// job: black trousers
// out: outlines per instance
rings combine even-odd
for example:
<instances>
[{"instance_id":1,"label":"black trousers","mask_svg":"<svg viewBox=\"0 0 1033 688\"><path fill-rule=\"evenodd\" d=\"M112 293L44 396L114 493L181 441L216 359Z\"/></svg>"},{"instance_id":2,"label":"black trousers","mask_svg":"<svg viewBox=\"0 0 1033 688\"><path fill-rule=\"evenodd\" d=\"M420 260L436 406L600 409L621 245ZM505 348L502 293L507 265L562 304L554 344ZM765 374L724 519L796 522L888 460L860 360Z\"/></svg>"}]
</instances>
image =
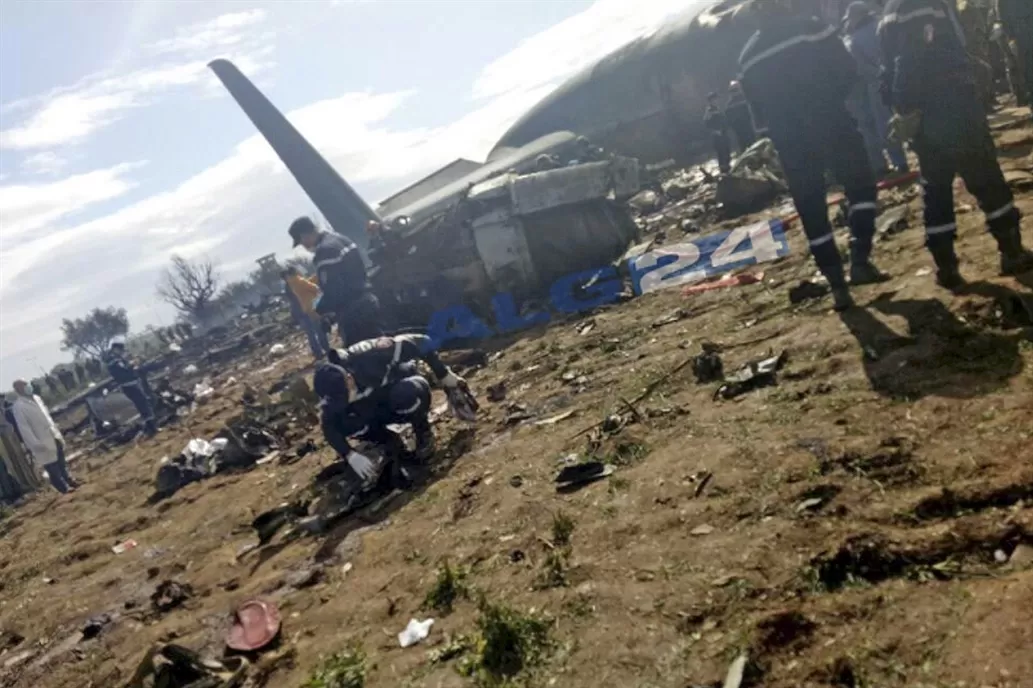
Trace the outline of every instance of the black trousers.
<instances>
[{"instance_id":1,"label":"black trousers","mask_svg":"<svg viewBox=\"0 0 1033 688\"><path fill-rule=\"evenodd\" d=\"M996 148L983 110L974 96L970 102L958 104L944 112L924 114L923 127L913 145L920 162L925 208L926 244L932 251L953 244L956 233L953 184L956 176L961 177L970 193L975 196L986 217L989 231L996 236L1012 231L1020 222L1020 213L1015 206L1012 192L1004 177L996 155Z\"/></svg>"},{"instance_id":2,"label":"black trousers","mask_svg":"<svg viewBox=\"0 0 1033 688\"><path fill-rule=\"evenodd\" d=\"M132 402L145 426L146 430L150 433L156 432L157 428L152 404L148 396L139 382L122 386L121 390L126 397Z\"/></svg>"},{"instance_id":3,"label":"black trousers","mask_svg":"<svg viewBox=\"0 0 1033 688\"><path fill-rule=\"evenodd\" d=\"M714 133L711 134L713 147L714 147L719 166L719 170L723 173L729 172L731 160L731 145L727 133L724 132L720 133Z\"/></svg>"},{"instance_id":4,"label":"black trousers","mask_svg":"<svg viewBox=\"0 0 1033 688\"><path fill-rule=\"evenodd\" d=\"M843 186L849 204L848 219L850 227L852 261L866 262L871 251L875 230L877 187L863 139L845 105L814 119L814 126L788 131L776 131L775 125L769 128L780 157L792 197L816 264L833 286L845 284L842 265L829 218L826 173L831 172L836 181Z\"/></svg>"},{"instance_id":5,"label":"black trousers","mask_svg":"<svg viewBox=\"0 0 1033 688\"><path fill-rule=\"evenodd\" d=\"M375 295L367 294L346 306L335 314L338 327L338 333L345 347L349 346L358 342L379 337L386 333L379 301Z\"/></svg>"}]
</instances>

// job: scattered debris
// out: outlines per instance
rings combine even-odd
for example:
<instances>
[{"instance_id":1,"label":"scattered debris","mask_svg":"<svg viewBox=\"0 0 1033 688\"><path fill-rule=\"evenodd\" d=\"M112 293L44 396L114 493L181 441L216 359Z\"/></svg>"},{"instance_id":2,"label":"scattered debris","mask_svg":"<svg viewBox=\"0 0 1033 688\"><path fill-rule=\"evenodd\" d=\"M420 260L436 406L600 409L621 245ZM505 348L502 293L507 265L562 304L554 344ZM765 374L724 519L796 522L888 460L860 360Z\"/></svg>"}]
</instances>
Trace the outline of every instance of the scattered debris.
<instances>
[{"instance_id":1,"label":"scattered debris","mask_svg":"<svg viewBox=\"0 0 1033 688\"><path fill-rule=\"evenodd\" d=\"M104 613L96 616L92 617L86 621L81 630L82 640L90 640L97 637L117 620L111 613Z\"/></svg>"},{"instance_id":2,"label":"scattered debris","mask_svg":"<svg viewBox=\"0 0 1033 688\"><path fill-rule=\"evenodd\" d=\"M744 680L748 659L747 655L743 654L735 659L730 666L722 688L740 688Z\"/></svg>"},{"instance_id":3,"label":"scattered debris","mask_svg":"<svg viewBox=\"0 0 1033 688\"><path fill-rule=\"evenodd\" d=\"M1025 544L1019 544L1012 552L1007 563L1010 570L1020 570L1028 568L1033 568L1033 546Z\"/></svg>"},{"instance_id":4,"label":"scattered debris","mask_svg":"<svg viewBox=\"0 0 1033 688\"><path fill-rule=\"evenodd\" d=\"M694 498L699 498L709 484L713 477L713 473L709 471L703 471L701 474L692 476L691 480L698 483L697 484L693 494Z\"/></svg>"},{"instance_id":5,"label":"scattered debris","mask_svg":"<svg viewBox=\"0 0 1033 688\"><path fill-rule=\"evenodd\" d=\"M678 322L688 316L688 312L683 309L679 308L668 314L657 319L652 323L651 327L655 329L670 324Z\"/></svg>"},{"instance_id":6,"label":"scattered debris","mask_svg":"<svg viewBox=\"0 0 1033 688\"><path fill-rule=\"evenodd\" d=\"M756 274L744 273L725 275L717 279L702 282L698 284L688 285L682 289L682 294L686 296L733 287L761 283L765 274L762 272Z\"/></svg>"},{"instance_id":7,"label":"scattered debris","mask_svg":"<svg viewBox=\"0 0 1033 688\"><path fill-rule=\"evenodd\" d=\"M563 468L555 479L558 492L566 493L575 491L586 485L612 475L615 467L596 461L577 464Z\"/></svg>"},{"instance_id":8,"label":"scattered debris","mask_svg":"<svg viewBox=\"0 0 1033 688\"><path fill-rule=\"evenodd\" d=\"M788 360L788 352L784 350L778 355L751 362L725 378L725 383L715 393L715 398L730 399L761 387L772 385L776 383L776 374L785 364Z\"/></svg>"},{"instance_id":9,"label":"scattered debris","mask_svg":"<svg viewBox=\"0 0 1033 688\"><path fill-rule=\"evenodd\" d=\"M690 534L696 536L703 536L708 535L714 532L715 528L707 523L702 525L698 526L690 531Z\"/></svg>"},{"instance_id":10,"label":"scattered debris","mask_svg":"<svg viewBox=\"0 0 1033 688\"><path fill-rule=\"evenodd\" d=\"M195 652L179 645L154 645L146 654L127 684L127 688L143 688L150 686L165 688L198 688L209 685L213 688L229 688L241 685L250 665L244 657L236 656L219 660L203 659Z\"/></svg>"},{"instance_id":11,"label":"scattered debris","mask_svg":"<svg viewBox=\"0 0 1033 688\"><path fill-rule=\"evenodd\" d=\"M226 636L226 645L231 649L243 652L250 652L260 650L268 646L279 636L281 625L281 617L278 609L273 603L260 600L249 600L240 605L235 611L233 617L233 622Z\"/></svg>"},{"instance_id":12,"label":"scattered debris","mask_svg":"<svg viewBox=\"0 0 1033 688\"><path fill-rule=\"evenodd\" d=\"M583 336L588 334L595 328L596 324L595 319L591 319L582 323L581 323L576 327L576 331L579 335Z\"/></svg>"},{"instance_id":13,"label":"scattered debris","mask_svg":"<svg viewBox=\"0 0 1033 688\"><path fill-rule=\"evenodd\" d=\"M323 569L317 565L292 572L285 577L284 583L291 588L298 590L314 586L322 580L323 576Z\"/></svg>"},{"instance_id":14,"label":"scattered debris","mask_svg":"<svg viewBox=\"0 0 1033 688\"><path fill-rule=\"evenodd\" d=\"M507 391L505 380L500 382L487 388L487 396L488 400L494 403L498 403L504 401L506 397Z\"/></svg>"},{"instance_id":15,"label":"scattered debris","mask_svg":"<svg viewBox=\"0 0 1033 688\"><path fill-rule=\"evenodd\" d=\"M286 346L281 343L276 343L270 347L269 352L272 355L276 356L280 356L286 353Z\"/></svg>"},{"instance_id":16,"label":"scattered debris","mask_svg":"<svg viewBox=\"0 0 1033 688\"><path fill-rule=\"evenodd\" d=\"M152 608L159 613L165 613L174 609L180 606L193 595L192 587L188 584L184 584L171 580L165 580L158 585L151 597Z\"/></svg>"},{"instance_id":17,"label":"scattered debris","mask_svg":"<svg viewBox=\"0 0 1033 688\"><path fill-rule=\"evenodd\" d=\"M542 426L552 425L575 416L575 410L571 410L566 412L535 422L535 425Z\"/></svg>"},{"instance_id":18,"label":"scattered debris","mask_svg":"<svg viewBox=\"0 0 1033 688\"><path fill-rule=\"evenodd\" d=\"M398 634L398 639L399 643L402 648L407 648L420 642L429 636L430 630L434 623L434 619L427 619L419 622L416 618L412 619L404 630Z\"/></svg>"},{"instance_id":19,"label":"scattered debris","mask_svg":"<svg viewBox=\"0 0 1033 688\"><path fill-rule=\"evenodd\" d=\"M114 554L118 555L135 548L139 545L136 540L130 539L115 545L111 548Z\"/></svg>"},{"instance_id":20,"label":"scattered debris","mask_svg":"<svg viewBox=\"0 0 1033 688\"><path fill-rule=\"evenodd\" d=\"M908 219L909 209L907 205L904 205L888 210L879 216L876 221L876 236L877 240L881 240L902 232L908 227Z\"/></svg>"},{"instance_id":21,"label":"scattered debris","mask_svg":"<svg viewBox=\"0 0 1033 688\"><path fill-rule=\"evenodd\" d=\"M722 379L724 375L723 362L719 355L717 346L711 343L703 343L703 352L692 359L692 366L694 375L697 383L704 384L716 381Z\"/></svg>"}]
</instances>

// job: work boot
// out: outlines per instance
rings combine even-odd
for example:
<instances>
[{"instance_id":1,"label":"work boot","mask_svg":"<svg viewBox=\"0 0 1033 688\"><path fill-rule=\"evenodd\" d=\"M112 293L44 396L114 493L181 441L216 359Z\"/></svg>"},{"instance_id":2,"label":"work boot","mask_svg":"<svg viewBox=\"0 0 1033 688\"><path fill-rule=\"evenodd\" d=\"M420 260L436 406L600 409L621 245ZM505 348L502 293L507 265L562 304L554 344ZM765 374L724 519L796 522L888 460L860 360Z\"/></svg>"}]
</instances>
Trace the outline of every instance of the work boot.
<instances>
[{"instance_id":1,"label":"work boot","mask_svg":"<svg viewBox=\"0 0 1033 688\"><path fill-rule=\"evenodd\" d=\"M833 309L837 312L843 312L852 308L855 304L848 286L844 284L840 286L832 286L831 290L833 298Z\"/></svg>"},{"instance_id":2,"label":"work boot","mask_svg":"<svg viewBox=\"0 0 1033 688\"><path fill-rule=\"evenodd\" d=\"M855 262L851 264L850 277L850 281L851 285L856 286L887 282L891 276L879 270L870 260L863 262Z\"/></svg>"},{"instance_id":3,"label":"work boot","mask_svg":"<svg viewBox=\"0 0 1033 688\"><path fill-rule=\"evenodd\" d=\"M958 259L952 243L928 247L937 267L936 282L943 288L954 291L964 285L965 281L959 270Z\"/></svg>"},{"instance_id":4,"label":"work boot","mask_svg":"<svg viewBox=\"0 0 1033 688\"><path fill-rule=\"evenodd\" d=\"M434 455L436 448L435 437L432 429L429 423L425 421L419 422L412 423L416 441L415 456L417 460L424 463L430 460Z\"/></svg>"},{"instance_id":5,"label":"work boot","mask_svg":"<svg viewBox=\"0 0 1033 688\"><path fill-rule=\"evenodd\" d=\"M1023 247L1020 230L1017 226L1005 232L998 233L994 235L999 247L1001 264L1001 276L1014 276L1033 270L1033 252L1027 250Z\"/></svg>"}]
</instances>

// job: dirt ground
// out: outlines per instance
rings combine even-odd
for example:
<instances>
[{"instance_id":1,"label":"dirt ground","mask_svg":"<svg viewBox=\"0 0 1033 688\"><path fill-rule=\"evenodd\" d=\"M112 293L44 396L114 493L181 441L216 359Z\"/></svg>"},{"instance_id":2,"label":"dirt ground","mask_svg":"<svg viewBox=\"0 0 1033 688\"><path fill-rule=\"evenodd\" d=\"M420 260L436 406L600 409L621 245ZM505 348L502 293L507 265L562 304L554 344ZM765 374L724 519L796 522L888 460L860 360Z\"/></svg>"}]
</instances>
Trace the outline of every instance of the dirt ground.
<instances>
[{"instance_id":1,"label":"dirt ground","mask_svg":"<svg viewBox=\"0 0 1033 688\"><path fill-rule=\"evenodd\" d=\"M313 428L320 450L287 467L275 462L187 486L170 499L149 505L157 462L180 451L192 434L209 438L237 408L245 381L261 386L306 363L300 338L272 372L267 359L247 361L216 380L217 399L152 440L78 461L72 471L87 483L72 496L38 495L0 521L0 687L121 687L152 643L173 641L218 657L232 608L252 596L277 601L284 619L279 650L258 658L249 686L301 687L324 658L348 648L363 648L367 686L466 686L475 682L458 671L464 660L430 656L461 635L477 636L478 598L547 620L549 642L539 661L514 679L531 686L674 688L721 685L735 657L749 656L744 687L1031 688L1033 682L1033 375L1033 323L1029 319L1033 281L998 278L994 245L971 196L959 193L959 251L970 288L957 296L936 287L922 242L921 203L915 193L883 193L883 203L907 199L909 228L878 243L875 260L895 279L854 291L862 307L840 318L824 299L791 305L787 290L815 273L798 228L790 229L791 256L763 267L763 283L689 296L674 288L517 336L468 377L482 401L481 417L472 433L448 418L437 423L441 462L431 482L336 526L328 535L278 539L238 558L238 551L257 540L249 525L254 516L299 494L334 457ZM688 361L705 341L717 344L727 372L774 351L789 355L776 384L727 400L714 400L717 383L697 384ZM614 475L570 494L558 494L552 479L568 455L599 457L616 466ZM470 592L449 615L421 608L444 560L464 574ZM1022 125L998 130L1007 170L1030 170L1033 129ZM193 596L177 609L152 613L149 596L167 578L192 586ZM402 650L396 636L411 618L436 618L429 639ZM1027 244L1033 244L1033 186L1015 175ZM81 639L83 622L105 612L115 617L96 638ZM561 547L554 523L559 513L574 520L569 546ZM611 414L624 414L613 433L584 432ZM297 590L292 574L316 567L321 575ZM486 389L505 381L506 400L489 403ZM111 545L132 538L139 547L116 555ZM656 328L653 322L679 309L684 318ZM661 377L647 398L625 405Z\"/></svg>"}]
</instances>

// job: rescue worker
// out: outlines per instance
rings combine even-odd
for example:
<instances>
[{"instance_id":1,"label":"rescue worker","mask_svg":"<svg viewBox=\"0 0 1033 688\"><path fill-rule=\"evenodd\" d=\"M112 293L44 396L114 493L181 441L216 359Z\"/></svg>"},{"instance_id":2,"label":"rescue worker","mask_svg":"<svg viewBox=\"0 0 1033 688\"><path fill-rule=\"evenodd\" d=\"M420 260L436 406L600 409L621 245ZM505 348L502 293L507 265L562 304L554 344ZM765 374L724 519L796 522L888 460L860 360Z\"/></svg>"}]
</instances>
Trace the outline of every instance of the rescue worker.
<instances>
[{"instance_id":1,"label":"rescue worker","mask_svg":"<svg viewBox=\"0 0 1033 688\"><path fill-rule=\"evenodd\" d=\"M705 127L711 132L711 140L716 153L720 172L725 173L730 172L731 150L728 136L726 116L719 104L717 93L709 93L708 98L708 104L704 114L703 122Z\"/></svg>"},{"instance_id":2,"label":"rescue worker","mask_svg":"<svg viewBox=\"0 0 1033 688\"><path fill-rule=\"evenodd\" d=\"M734 133L737 141L738 149L740 153L749 148L756 140L756 132L754 126L754 119L742 85L739 80L730 82L729 89L729 99L725 109L725 115L728 126Z\"/></svg>"},{"instance_id":3,"label":"rescue worker","mask_svg":"<svg viewBox=\"0 0 1033 688\"><path fill-rule=\"evenodd\" d=\"M361 341L343 350L332 350L327 361L317 366L313 381L313 391L320 400L322 427L325 439L350 466L359 479L367 483L376 471L369 459L355 452L349 442L350 438L361 439L383 447L389 459L396 462L406 453L401 438L386 426L393 424L410 424L416 437L416 458L426 461L434 452L434 436L428 417L431 401L431 385L417 370L416 361L424 361L445 389L454 410L467 419L471 419L477 408L465 382L444 365L432 348L431 341L428 336L407 334Z\"/></svg>"},{"instance_id":4,"label":"rescue worker","mask_svg":"<svg viewBox=\"0 0 1033 688\"><path fill-rule=\"evenodd\" d=\"M1015 43L1017 50L1017 60L1027 95L1025 102L1033 105L1033 2L1029 0L996 0L997 17L1002 24L1005 32Z\"/></svg>"},{"instance_id":5,"label":"rescue worker","mask_svg":"<svg viewBox=\"0 0 1033 688\"><path fill-rule=\"evenodd\" d=\"M887 279L869 260L875 231L876 184L864 143L856 124L846 109L845 100L858 79L855 64L833 27L798 13L791 0L774 0L756 5L761 28L746 45L740 57L743 88L757 119L766 122L768 133L777 149L796 208L816 264L829 283L837 312L854 305L828 216L826 170L831 170L844 189L849 203L851 281L855 284L869 284Z\"/></svg>"},{"instance_id":6,"label":"rescue worker","mask_svg":"<svg viewBox=\"0 0 1033 688\"><path fill-rule=\"evenodd\" d=\"M336 318L339 335L345 346L382 335L384 331L379 301L372 292L363 260L354 242L342 235L319 230L311 218L301 216L290 225L289 231L294 247L301 245L312 253L318 283L322 293L315 303L315 309L321 315L332 315Z\"/></svg>"},{"instance_id":7,"label":"rescue worker","mask_svg":"<svg viewBox=\"0 0 1033 688\"><path fill-rule=\"evenodd\" d=\"M911 138L922 172L925 207L926 244L937 266L938 284L952 290L963 284L954 247L956 232L953 184L959 174L987 217L988 229L998 243L1002 275L1014 275L1033 269L1033 256L1023 248L1020 230L1020 215L996 157L995 146L978 89L975 73L960 30L943 0L889 0L879 30L886 71L884 75L884 91L897 114L896 121L905 138Z\"/></svg>"},{"instance_id":8,"label":"rescue worker","mask_svg":"<svg viewBox=\"0 0 1033 688\"><path fill-rule=\"evenodd\" d=\"M115 383L119 385L121 391L134 405L144 425L145 434L149 437L154 436L157 432L157 425L152 404L147 392L147 388L134 362L127 356L124 337L116 337L110 344L104 362L111 377Z\"/></svg>"},{"instance_id":9,"label":"rescue worker","mask_svg":"<svg viewBox=\"0 0 1033 688\"><path fill-rule=\"evenodd\" d=\"M993 63L996 77L1002 86L998 90L1012 94L1016 100L1016 104L1021 107L1030 104L1030 94L1026 87L1015 50L1009 37L1005 32L1003 26L994 15L991 34Z\"/></svg>"},{"instance_id":10,"label":"rescue worker","mask_svg":"<svg viewBox=\"0 0 1033 688\"><path fill-rule=\"evenodd\" d=\"M949 7L954 11L954 15L964 37L966 50L972 62L977 85L986 109L990 111L995 105L995 98L991 60L991 52L989 14L986 0L948 0L955 5Z\"/></svg>"},{"instance_id":11,"label":"rescue worker","mask_svg":"<svg viewBox=\"0 0 1033 688\"><path fill-rule=\"evenodd\" d=\"M905 151L901 144L888 139L888 128L892 113L883 101L880 91L880 78L882 69L877 32L877 19L870 6L861 0L856 0L849 5L843 18L844 44L854 60L860 77L847 101L848 108L857 121L858 126L864 140L873 171L877 177L887 174L886 153L898 173L908 173L909 165Z\"/></svg>"}]
</instances>

